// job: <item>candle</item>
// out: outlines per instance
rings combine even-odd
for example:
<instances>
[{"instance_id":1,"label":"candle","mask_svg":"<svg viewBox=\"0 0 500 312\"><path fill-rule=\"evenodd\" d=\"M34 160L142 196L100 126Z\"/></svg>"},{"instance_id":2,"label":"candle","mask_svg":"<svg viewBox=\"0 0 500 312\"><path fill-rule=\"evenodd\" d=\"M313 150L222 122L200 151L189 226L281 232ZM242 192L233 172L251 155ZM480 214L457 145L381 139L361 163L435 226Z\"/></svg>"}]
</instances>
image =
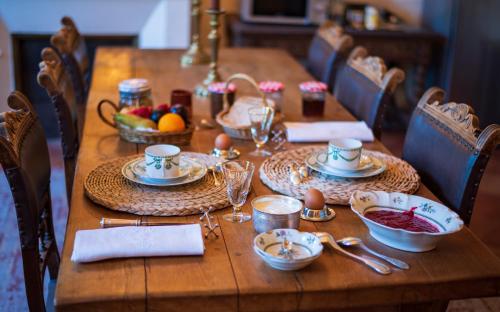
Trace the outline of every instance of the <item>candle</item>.
<instances>
[{"instance_id":1,"label":"candle","mask_svg":"<svg viewBox=\"0 0 500 312\"><path fill-rule=\"evenodd\" d=\"M220 1L218 0L211 0L211 5L210 9L215 10L217 10L218 11L220 7Z\"/></svg>"}]
</instances>

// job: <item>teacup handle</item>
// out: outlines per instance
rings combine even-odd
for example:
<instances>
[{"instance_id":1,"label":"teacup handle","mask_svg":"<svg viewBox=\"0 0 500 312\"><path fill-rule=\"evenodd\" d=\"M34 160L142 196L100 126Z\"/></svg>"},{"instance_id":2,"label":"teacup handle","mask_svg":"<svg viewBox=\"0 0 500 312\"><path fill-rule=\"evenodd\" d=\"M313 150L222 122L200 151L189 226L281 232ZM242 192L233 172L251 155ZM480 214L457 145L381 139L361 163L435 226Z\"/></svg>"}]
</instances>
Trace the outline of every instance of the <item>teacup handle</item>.
<instances>
[{"instance_id":1,"label":"teacup handle","mask_svg":"<svg viewBox=\"0 0 500 312\"><path fill-rule=\"evenodd\" d=\"M103 122L114 128L117 128L117 126L115 122L113 121L115 120L111 121L103 114L102 108L103 104L107 103L108 104L112 106L115 110L117 113L119 110L119 109L117 105L113 102L107 99L103 99L98 103L97 110L99 116Z\"/></svg>"},{"instance_id":2,"label":"teacup handle","mask_svg":"<svg viewBox=\"0 0 500 312\"><path fill-rule=\"evenodd\" d=\"M318 162L322 163L326 163L328 160L328 151L324 152L322 152L318 153L317 157L316 158ZM321 160L320 157L323 156L324 154L325 156L324 160Z\"/></svg>"}]
</instances>

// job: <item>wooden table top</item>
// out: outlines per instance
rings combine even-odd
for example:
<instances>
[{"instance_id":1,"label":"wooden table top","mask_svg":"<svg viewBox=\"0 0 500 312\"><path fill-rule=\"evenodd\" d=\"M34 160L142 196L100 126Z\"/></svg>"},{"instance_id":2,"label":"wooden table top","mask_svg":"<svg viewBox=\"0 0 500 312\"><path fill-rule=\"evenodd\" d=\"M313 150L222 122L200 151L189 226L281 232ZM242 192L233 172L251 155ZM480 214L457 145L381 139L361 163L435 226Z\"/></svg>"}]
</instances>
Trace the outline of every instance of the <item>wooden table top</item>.
<instances>
[{"instance_id":1,"label":"wooden table top","mask_svg":"<svg viewBox=\"0 0 500 312\"><path fill-rule=\"evenodd\" d=\"M347 206L336 206L337 217L332 221L321 223L301 221L300 231L325 231L333 233L335 237L356 236L363 238L370 247L409 263L412 269L405 271L395 270L391 275L382 276L328 248L324 249L323 255L305 269L294 272L277 271L267 266L253 251L252 242L255 234L252 223L235 224L222 220L221 215L230 211L225 209L214 214L218 222L220 238L205 240L206 254L202 257L170 257L118 259L86 264L74 264L70 259L76 230L99 228L99 219L106 217L136 219L133 215L111 211L93 203L84 196L83 182L88 173L99 164L116 157L142 153L144 146L121 141L116 131L99 120L96 111L97 102L104 98L118 101L117 83L122 80L133 77L145 77L151 82L155 103L169 102L171 90L177 88L191 89L206 76L207 67L203 66L181 69L179 63L181 51L143 50L128 48L100 48L96 56L82 143L78 160L73 192L56 292L56 307L58 311L136 311L157 310L180 311L200 310L207 311L285 311L364 307L374 305L388 306L473 297L498 295L500 291L500 261L467 228L442 240L435 251L423 253L410 253L396 250L378 243L369 236L366 228ZM220 71L224 79L236 72L248 73L257 80L272 79L283 81L286 85L284 112L288 120L302 120L300 94L296 85L312 78L292 57L280 50L262 49L225 49L220 52L221 67ZM207 153L212 147L214 138L221 130L196 130L190 146L182 149ZM353 120L352 116L331 97L327 97L324 120ZM256 171L252 182L253 189L243 211L252 212L249 203L252 197L273 192L262 184ZM247 156L254 147L252 142L236 141L235 145L242 153L242 159L249 159L259 166L263 159ZM195 118L208 115L208 100L193 97ZM197 222L199 216L169 217L172 221ZM366 147L387 152L380 142L374 142ZM426 187L421 187L418 194L434 199Z\"/></svg>"}]
</instances>

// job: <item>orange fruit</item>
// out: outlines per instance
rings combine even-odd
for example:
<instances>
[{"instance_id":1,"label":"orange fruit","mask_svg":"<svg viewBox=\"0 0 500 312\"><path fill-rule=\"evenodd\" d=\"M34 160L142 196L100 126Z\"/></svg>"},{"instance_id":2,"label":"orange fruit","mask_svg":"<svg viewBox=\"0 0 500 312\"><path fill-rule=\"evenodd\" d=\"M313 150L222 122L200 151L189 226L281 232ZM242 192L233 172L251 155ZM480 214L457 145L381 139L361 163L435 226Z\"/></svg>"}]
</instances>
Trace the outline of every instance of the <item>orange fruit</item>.
<instances>
[{"instance_id":1,"label":"orange fruit","mask_svg":"<svg viewBox=\"0 0 500 312\"><path fill-rule=\"evenodd\" d=\"M185 129L185 123L181 116L177 114L173 113L168 113L161 117L158 123L158 130L161 132L166 132L181 131Z\"/></svg>"}]
</instances>

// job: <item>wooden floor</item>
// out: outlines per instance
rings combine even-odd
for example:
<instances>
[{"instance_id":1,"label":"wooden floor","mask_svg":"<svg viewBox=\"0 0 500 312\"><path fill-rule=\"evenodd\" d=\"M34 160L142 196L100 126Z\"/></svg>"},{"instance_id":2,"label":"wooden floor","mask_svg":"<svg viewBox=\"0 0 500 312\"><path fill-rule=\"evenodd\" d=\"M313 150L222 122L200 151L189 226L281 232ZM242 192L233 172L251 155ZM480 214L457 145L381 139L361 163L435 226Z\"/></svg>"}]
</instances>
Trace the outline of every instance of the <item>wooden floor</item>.
<instances>
[{"instance_id":1,"label":"wooden floor","mask_svg":"<svg viewBox=\"0 0 500 312\"><path fill-rule=\"evenodd\" d=\"M23 275L20 254L16 220L9 189L2 171L0 178L0 197L4 209L0 210L0 223L3 229L0 233L0 301L0 311L27 311L27 306L25 300ZM498 208L500 201L500 151L497 150L487 169L480 187L470 228L500 257L500 221ZM53 140L48 144L51 153L52 173L51 185L56 233L59 248L61 247L64 234L67 212L61 152L58 140ZM475 311L479 312L500 311L500 298L482 298L457 301L451 302L448 311L458 312ZM384 133L382 141L395 154L400 157L404 138L404 133Z\"/></svg>"}]
</instances>

